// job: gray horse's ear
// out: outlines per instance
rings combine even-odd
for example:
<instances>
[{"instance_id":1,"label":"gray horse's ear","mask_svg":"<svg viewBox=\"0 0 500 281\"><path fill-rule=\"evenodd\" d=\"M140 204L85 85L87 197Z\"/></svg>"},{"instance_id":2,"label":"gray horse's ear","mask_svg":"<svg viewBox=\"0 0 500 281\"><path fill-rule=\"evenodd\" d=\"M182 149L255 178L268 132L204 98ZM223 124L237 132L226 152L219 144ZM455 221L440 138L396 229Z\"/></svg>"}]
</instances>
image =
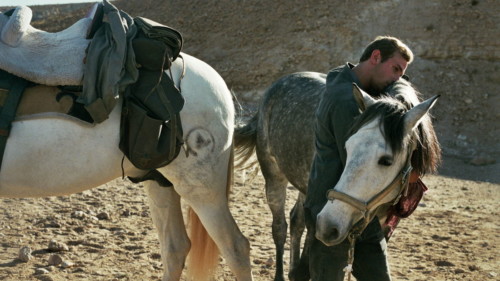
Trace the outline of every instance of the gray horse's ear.
<instances>
[{"instance_id":1,"label":"gray horse's ear","mask_svg":"<svg viewBox=\"0 0 500 281\"><path fill-rule=\"evenodd\" d=\"M408 134L419 125L425 115L435 104L440 95L436 95L428 99L417 105L411 109L406 113L404 117L405 131Z\"/></svg>"},{"instance_id":2,"label":"gray horse's ear","mask_svg":"<svg viewBox=\"0 0 500 281\"><path fill-rule=\"evenodd\" d=\"M376 100L369 95L369 94L365 92L355 83L353 83L353 95L357 103L359 108L361 111L365 111L368 107L376 102Z\"/></svg>"}]
</instances>

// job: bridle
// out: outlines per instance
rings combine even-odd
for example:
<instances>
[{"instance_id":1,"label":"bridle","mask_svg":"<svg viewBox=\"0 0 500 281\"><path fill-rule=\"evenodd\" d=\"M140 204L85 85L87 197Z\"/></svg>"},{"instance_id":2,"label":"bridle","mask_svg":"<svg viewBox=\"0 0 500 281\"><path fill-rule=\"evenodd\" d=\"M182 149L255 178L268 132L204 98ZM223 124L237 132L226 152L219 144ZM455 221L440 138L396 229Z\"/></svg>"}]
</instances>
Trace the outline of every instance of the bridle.
<instances>
[{"instance_id":1,"label":"bridle","mask_svg":"<svg viewBox=\"0 0 500 281\"><path fill-rule=\"evenodd\" d=\"M367 202L362 201L342 192L333 189L327 190L327 199L331 201L335 199L339 200L350 205L358 210L362 213L363 218L351 227L348 236L350 247L348 254L348 261L347 265L343 270L348 273L348 280L351 280L351 275L354 256L354 248L356 240L367 226L372 220L377 212L377 206L386 196L399 188L398 194L392 201L388 202L393 205L397 203L402 195L407 195L409 181L408 181L410 173L412 169L411 162L411 157L414 147L410 147L408 150L406 163L390 184L386 186L383 190L378 193Z\"/></svg>"}]
</instances>

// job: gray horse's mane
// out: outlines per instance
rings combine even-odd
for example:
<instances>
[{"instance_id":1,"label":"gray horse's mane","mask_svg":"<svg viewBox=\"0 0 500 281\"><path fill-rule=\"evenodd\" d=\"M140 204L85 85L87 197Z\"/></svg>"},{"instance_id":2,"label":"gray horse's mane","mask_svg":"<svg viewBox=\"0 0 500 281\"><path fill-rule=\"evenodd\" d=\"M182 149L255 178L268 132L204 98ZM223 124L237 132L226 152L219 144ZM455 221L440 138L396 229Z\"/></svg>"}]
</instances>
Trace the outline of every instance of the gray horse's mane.
<instances>
[{"instance_id":1,"label":"gray horse's mane","mask_svg":"<svg viewBox=\"0 0 500 281\"><path fill-rule=\"evenodd\" d=\"M424 116L413 137L405 135L404 130L404 114L419 102L419 93L407 80L402 80L395 83L389 89L388 93L381 96L375 104L367 108L355 121L349 133L351 135L358 131L361 127L377 118L381 118L380 129L386 141L395 153L399 153L404 148L410 145L409 141L416 141L417 147L412 156L412 163L413 169L417 170L422 175L436 172L438 166L441 160L441 149L434 130L431 119L428 115Z\"/></svg>"}]
</instances>

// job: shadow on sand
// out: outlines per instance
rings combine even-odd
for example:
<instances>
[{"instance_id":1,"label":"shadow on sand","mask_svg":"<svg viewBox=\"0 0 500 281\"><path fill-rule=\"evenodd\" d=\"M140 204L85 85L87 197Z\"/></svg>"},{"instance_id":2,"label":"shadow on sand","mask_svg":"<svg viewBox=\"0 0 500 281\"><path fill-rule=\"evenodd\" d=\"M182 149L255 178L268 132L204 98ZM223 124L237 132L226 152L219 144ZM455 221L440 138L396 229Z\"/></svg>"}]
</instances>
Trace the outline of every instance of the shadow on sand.
<instances>
[{"instance_id":1,"label":"shadow on sand","mask_svg":"<svg viewBox=\"0 0 500 281\"><path fill-rule=\"evenodd\" d=\"M480 181L493 183L500 184L500 161L497 159L495 163L487 165L477 166L473 165L469 163L468 159L464 159L451 156L443 156L443 162L438 170L438 174L444 176L467 180Z\"/></svg>"}]
</instances>

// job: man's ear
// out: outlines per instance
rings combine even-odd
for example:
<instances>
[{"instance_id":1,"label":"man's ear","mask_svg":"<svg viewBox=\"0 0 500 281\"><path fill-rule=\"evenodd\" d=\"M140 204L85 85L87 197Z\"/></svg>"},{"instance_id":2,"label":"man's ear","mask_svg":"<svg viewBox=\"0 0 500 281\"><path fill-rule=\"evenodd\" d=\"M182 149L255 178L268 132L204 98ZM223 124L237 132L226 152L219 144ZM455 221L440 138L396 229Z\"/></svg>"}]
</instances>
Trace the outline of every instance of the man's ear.
<instances>
[{"instance_id":1,"label":"man's ear","mask_svg":"<svg viewBox=\"0 0 500 281\"><path fill-rule=\"evenodd\" d=\"M356 83L353 83L353 95L357 103L359 108L362 112L366 110L366 108L375 103L376 101L375 99L371 97L368 93L364 92Z\"/></svg>"},{"instance_id":2,"label":"man's ear","mask_svg":"<svg viewBox=\"0 0 500 281\"><path fill-rule=\"evenodd\" d=\"M370 58L370 62L373 64L378 64L382 59L380 50L376 49L372 51Z\"/></svg>"}]
</instances>

